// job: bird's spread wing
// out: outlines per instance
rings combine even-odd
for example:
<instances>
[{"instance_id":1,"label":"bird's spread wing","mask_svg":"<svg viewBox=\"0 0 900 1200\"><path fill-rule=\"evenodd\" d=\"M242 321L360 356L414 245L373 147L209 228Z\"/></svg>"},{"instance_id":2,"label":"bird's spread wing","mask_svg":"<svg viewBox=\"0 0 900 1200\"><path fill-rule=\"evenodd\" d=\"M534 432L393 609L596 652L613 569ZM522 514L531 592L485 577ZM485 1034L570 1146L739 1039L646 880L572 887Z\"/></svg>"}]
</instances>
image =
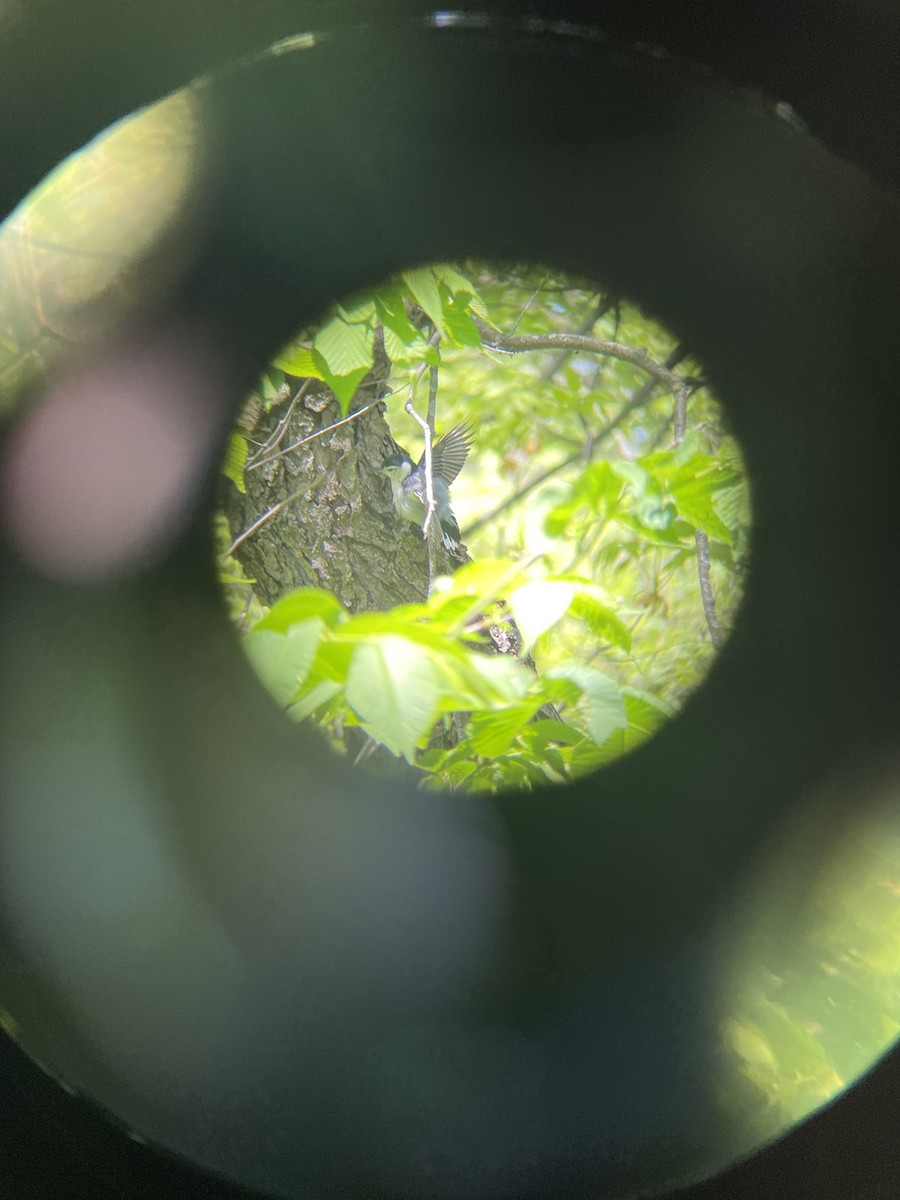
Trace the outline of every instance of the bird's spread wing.
<instances>
[{"instance_id":1,"label":"bird's spread wing","mask_svg":"<svg viewBox=\"0 0 900 1200\"><path fill-rule=\"evenodd\" d=\"M474 429L469 422L461 422L455 426L432 446L433 475L442 478L448 487L453 483L461 471L474 440ZM424 454L419 463L420 468L424 463Z\"/></svg>"}]
</instances>

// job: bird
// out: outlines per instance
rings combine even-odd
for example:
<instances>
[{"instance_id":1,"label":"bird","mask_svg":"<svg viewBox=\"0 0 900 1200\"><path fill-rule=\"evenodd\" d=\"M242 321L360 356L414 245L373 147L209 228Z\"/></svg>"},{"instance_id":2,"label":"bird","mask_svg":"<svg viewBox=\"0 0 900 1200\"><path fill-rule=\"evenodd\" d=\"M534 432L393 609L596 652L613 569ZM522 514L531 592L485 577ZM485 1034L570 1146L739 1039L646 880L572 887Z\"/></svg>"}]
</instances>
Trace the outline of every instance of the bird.
<instances>
[{"instance_id":1,"label":"bird","mask_svg":"<svg viewBox=\"0 0 900 1200\"><path fill-rule=\"evenodd\" d=\"M461 545L461 534L451 506L449 488L461 472L474 440L474 430L469 422L460 422L432 446L432 487L436 506L433 520L443 546L452 557L465 560L465 552ZM400 448L384 461L382 468L390 480L395 511L404 519L422 528L427 510L427 492L424 453L416 465L406 450Z\"/></svg>"},{"instance_id":2,"label":"bird","mask_svg":"<svg viewBox=\"0 0 900 1200\"><path fill-rule=\"evenodd\" d=\"M468 422L460 422L432 446L432 484L436 506L434 520L443 545L450 555L462 562L471 561L461 543L460 531L450 503L449 488L461 472L474 441L474 427ZM427 509L424 453L416 465L406 450L400 448L383 463L382 469L390 478L395 510L403 518L421 528ZM474 643L473 648L514 657L536 674L537 668L530 654L523 652L523 638L505 602L500 600L493 615L483 614L479 620L483 641L481 647ZM533 720L546 719L563 721L558 711L549 700L536 713Z\"/></svg>"}]
</instances>

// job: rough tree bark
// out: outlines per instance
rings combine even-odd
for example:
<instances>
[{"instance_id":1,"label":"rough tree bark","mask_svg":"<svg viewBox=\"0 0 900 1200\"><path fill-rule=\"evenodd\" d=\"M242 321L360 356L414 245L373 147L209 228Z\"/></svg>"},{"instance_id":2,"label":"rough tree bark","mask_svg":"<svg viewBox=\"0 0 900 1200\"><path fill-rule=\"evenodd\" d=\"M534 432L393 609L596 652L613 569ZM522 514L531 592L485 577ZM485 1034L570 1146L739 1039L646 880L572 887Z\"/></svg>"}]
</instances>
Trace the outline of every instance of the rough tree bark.
<instances>
[{"instance_id":1,"label":"rough tree bark","mask_svg":"<svg viewBox=\"0 0 900 1200\"><path fill-rule=\"evenodd\" d=\"M328 589L352 612L389 609L398 604L424 600L427 588L427 554L424 540L394 514L390 485L380 466L396 448L380 405L352 421L331 429L343 416L335 396L322 382L314 381L294 409L279 450L329 429L266 465L246 472L247 493L242 495L230 481L223 481L222 505L235 540L274 505L286 501L285 506L240 543L233 553L249 576L260 600L268 606L297 586L313 586ZM383 396L390 365L382 348L371 371L356 392L350 410L355 412ZM263 417L250 436L260 443L268 437L286 410L282 404ZM448 573L456 565L439 545L434 550L436 573ZM302 381L289 379L293 396ZM410 419L411 434L417 429Z\"/></svg>"}]
</instances>

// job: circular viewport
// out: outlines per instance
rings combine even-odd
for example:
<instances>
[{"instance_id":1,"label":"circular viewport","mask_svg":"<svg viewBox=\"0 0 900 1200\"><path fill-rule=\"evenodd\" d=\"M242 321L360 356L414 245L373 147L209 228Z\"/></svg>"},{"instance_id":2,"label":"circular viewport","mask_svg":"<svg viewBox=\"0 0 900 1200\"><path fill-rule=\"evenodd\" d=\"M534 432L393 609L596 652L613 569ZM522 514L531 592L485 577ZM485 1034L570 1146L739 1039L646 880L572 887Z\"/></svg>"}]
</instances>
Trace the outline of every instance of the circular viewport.
<instances>
[{"instance_id":1,"label":"circular viewport","mask_svg":"<svg viewBox=\"0 0 900 1200\"><path fill-rule=\"evenodd\" d=\"M237 635L284 713L315 728L346 761L429 789L489 793L564 784L641 745L702 683L739 610L752 514L741 456L702 368L690 351L621 296L543 267L464 262L421 266L337 307L291 342L263 374L233 430L223 471L216 528L221 582ZM802 929L785 928L785 884L816 839L802 826L727 929L733 978L721 996L718 1036L733 1068L722 1092L748 1150L806 1117L866 1070L900 1032L900 850L892 777L884 782L885 812L824 862L812 895L804 896ZM42 382L115 333L121 322L164 293L192 239L185 198L195 154L195 89L187 89L119 124L60 166L0 229L0 409L6 415L25 397L40 406ZM0 980L0 1027L40 1059L41 1031L29 1028L14 972Z\"/></svg>"},{"instance_id":2,"label":"circular viewport","mask_svg":"<svg viewBox=\"0 0 900 1200\"><path fill-rule=\"evenodd\" d=\"M380 775L414 777L422 789L494 792L564 784L637 747L678 711L707 673L739 609L752 514L741 453L703 370L685 345L620 295L545 267L468 261L420 266L333 307L318 326L301 332L270 364L241 412L229 443L218 520L220 576L243 647L267 688L291 719L315 725L335 752Z\"/></svg>"}]
</instances>

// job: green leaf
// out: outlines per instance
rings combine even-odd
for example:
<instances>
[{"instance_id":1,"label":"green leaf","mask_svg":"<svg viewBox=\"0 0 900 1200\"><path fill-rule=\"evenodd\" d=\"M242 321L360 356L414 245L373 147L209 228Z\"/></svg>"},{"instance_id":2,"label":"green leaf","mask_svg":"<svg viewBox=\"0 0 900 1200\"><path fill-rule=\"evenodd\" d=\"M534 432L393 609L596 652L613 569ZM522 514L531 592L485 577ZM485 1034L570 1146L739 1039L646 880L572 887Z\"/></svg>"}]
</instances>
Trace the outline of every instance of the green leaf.
<instances>
[{"instance_id":1,"label":"green leaf","mask_svg":"<svg viewBox=\"0 0 900 1200\"><path fill-rule=\"evenodd\" d=\"M522 636L525 649L530 649L540 635L557 623L568 610L576 593L576 586L568 581L543 580L525 583L510 593L509 603Z\"/></svg>"},{"instance_id":2,"label":"green leaf","mask_svg":"<svg viewBox=\"0 0 900 1200\"><path fill-rule=\"evenodd\" d=\"M363 374L372 367L374 360L374 328L369 325L351 324L339 317L334 317L319 330L314 340L314 349L327 366L329 376L344 377L363 369Z\"/></svg>"},{"instance_id":3,"label":"green leaf","mask_svg":"<svg viewBox=\"0 0 900 1200\"><path fill-rule=\"evenodd\" d=\"M594 635L605 640L626 651L631 648L631 632L613 610L599 598L600 589L593 586L583 584L577 589L569 610L570 615L582 621Z\"/></svg>"},{"instance_id":4,"label":"green leaf","mask_svg":"<svg viewBox=\"0 0 900 1200\"><path fill-rule=\"evenodd\" d=\"M313 617L319 618L326 626L335 626L346 616L346 611L334 595L324 589L310 588L299 588L288 593L274 604L267 614L254 627L253 632L266 630L284 632L297 623Z\"/></svg>"},{"instance_id":5,"label":"green leaf","mask_svg":"<svg viewBox=\"0 0 900 1200\"><path fill-rule=\"evenodd\" d=\"M665 528L655 528L646 524L635 515L631 515L620 512L616 517L617 522L624 528L637 535L639 542L671 549L676 549L682 547L685 541L693 538L694 528L685 521L676 521Z\"/></svg>"},{"instance_id":6,"label":"green leaf","mask_svg":"<svg viewBox=\"0 0 900 1200\"><path fill-rule=\"evenodd\" d=\"M282 397L282 393L286 383L284 371L272 364L263 372L260 382L260 392L267 408Z\"/></svg>"},{"instance_id":7,"label":"green leaf","mask_svg":"<svg viewBox=\"0 0 900 1200\"><path fill-rule=\"evenodd\" d=\"M621 478L627 481L637 496L643 496L651 482L651 477L645 469L636 462L625 460L619 460L610 464L612 471Z\"/></svg>"},{"instance_id":8,"label":"green leaf","mask_svg":"<svg viewBox=\"0 0 900 1200\"><path fill-rule=\"evenodd\" d=\"M616 474L611 463L601 459L585 468L572 486L568 498L552 508L545 519L545 530L552 536L559 536L565 533L571 521L582 512L586 511L597 516L602 522L616 515L620 505L625 486L623 479Z\"/></svg>"},{"instance_id":9,"label":"green leaf","mask_svg":"<svg viewBox=\"0 0 900 1200\"><path fill-rule=\"evenodd\" d=\"M269 630L254 630L244 640L243 645L250 660L262 681L278 702L285 707L296 695L298 688L306 677L315 659L323 628L322 623L316 617L293 626L287 633L279 633Z\"/></svg>"},{"instance_id":10,"label":"green leaf","mask_svg":"<svg viewBox=\"0 0 900 1200\"><path fill-rule=\"evenodd\" d=\"M409 319L399 290L381 292L376 299L376 308L378 317L385 331L386 343L388 334L393 335L402 351L417 345L424 345L427 340L422 333ZM388 350L389 356L393 359L394 355Z\"/></svg>"},{"instance_id":11,"label":"green leaf","mask_svg":"<svg viewBox=\"0 0 900 1200\"><path fill-rule=\"evenodd\" d=\"M356 646L351 643L338 642L332 640L321 643L317 657L310 674L310 681L317 681L321 679L335 681L343 687L346 683Z\"/></svg>"},{"instance_id":12,"label":"green leaf","mask_svg":"<svg viewBox=\"0 0 900 1200\"><path fill-rule=\"evenodd\" d=\"M657 696L629 687L623 687L622 690L630 726L651 732L675 715L676 710Z\"/></svg>"},{"instance_id":13,"label":"green leaf","mask_svg":"<svg viewBox=\"0 0 900 1200\"><path fill-rule=\"evenodd\" d=\"M291 343L282 350L273 360L273 364L288 374L298 377L309 377L324 380L325 374L316 361L311 348L295 343Z\"/></svg>"},{"instance_id":14,"label":"green leaf","mask_svg":"<svg viewBox=\"0 0 900 1200\"><path fill-rule=\"evenodd\" d=\"M490 655L462 649L454 645L452 653L432 656L432 661L439 678L442 711L466 711L489 710L513 705L521 699L529 689L533 677L521 664L504 656Z\"/></svg>"},{"instance_id":15,"label":"green leaf","mask_svg":"<svg viewBox=\"0 0 900 1200\"><path fill-rule=\"evenodd\" d=\"M447 264L439 264L432 267L435 276L449 291L455 297L464 296L468 298L467 307L485 321L489 320L488 308L479 292L468 278Z\"/></svg>"},{"instance_id":16,"label":"green leaf","mask_svg":"<svg viewBox=\"0 0 900 1200\"><path fill-rule=\"evenodd\" d=\"M422 308L432 321L437 329L442 331L444 327L444 313L438 282L432 269L427 267L404 272L402 277L416 303Z\"/></svg>"},{"instance_id":17,"label":"green leaf","mask_svg":"<svg viewBox=\"0 0 900 1200\"><path fill-rule=\"evenodd\" d=\"M748 487L743 483L721 488L713 499L716 512L721 518L732 533L732 545L741 534L750 528L751 518Z\"/></svg>"},{"instance_id":18,"label":"green leaf","mask_svg":"<svg viewBox=\"0 0 900 1200\"><path fill-rule=\"evenodd\" d=\"M549 744L561 742L567 745L573 746L585 739L582 731L578 730L564 722L551 719L540 719L530 724L525 732L526 740L538 754Z\"/></svg>"},{"instance_id":19,"label":"green leaf","mask_svg":"<svg viewBox=\"0 0 900 1200\"><path fill-rule=\"evenodd\" d=\"M509 589L527 582L527 577L521 567L515 560L496 558L467 563L451 576L439 577L435 582L435 591L427 604L436 613L452 603L458 612L457 599L463 596L470 598L469 611L472 617L479 615Z\"/></svg>"},{"instance_id":20,"label":"green leaf","mask_svg":"<svg viewBox=\"0 0 900 1200\"><path fill-rule=\"evenodd\" d=\"M544 672L543 678L549 689L549 680L565 680L576 685L583 693L583 705L586 711L588 731L593 740L600 746L614 730L624 728L628 723L623 694L615 681L608 676L589 667L569 663L558 665Z\"/></svg>"},{"instance_id":21,"label":"green leaf","mask_svg":"<svg viewBox=\"0 0 900 1200\"><path fill-rule=\"evenodd\" d=\"M679 461L675 452L667 451L648 455L642 462L648 472L667 490L683 519L713 538L731 545L732 539L731 531L718 512L715 504L717 493L743 484L742 476L735 468L723 465L716 456L696 454L685 461Z\"/></svg>"},{"instance_id":22,"label":"green leaf","mask_svg":"<svg viewBox=\"0 0 900 1200\"><path fill-rule=\"evenodd\" d=\"M237 432L232 432L229 438L222 470L223 474L233 482L241 494L246 494L246 485L244 477L244 469L249 451L247 439Z\"/></svg>"},{"instance_id":23,"label":"green leaf","mask_svg":"<svg viewBox=\"0 0 900 1200\"><path fill-rule=\"evenodd\" d=\"M345 305L336 304L336 311L341 318L351 324L370 324L376 315L376 306L375 299L370 296L361 296Z\"/></svg>"},{"instance_id":24,"label":"green leaf","mask_svg":"<svg viewBox=\"0 0 900 1200\"><path fill-rule=\"evenodd\" d=\"M711 537L728 544L732 542L731 531L716 511L715 502L716 483L713 479L707 477L691 481L671 490L680 515L691 524Z\"/></svg>"},{"instance_id":25,"label":"green leaf","mask_svg":"<svg viewBox=\"0 0 900 1200\"><path fill-rule=\"evenodd\" d=\"M439 282L444 284L452 295L478 296L477 290L470 280L448 264L434 264L431 269L434 276Z\"/></svg>"},{"instance_id":26,"label":"green leaf","mask_svg":"<svg viewBox=\"0 0 900 1200\"><path fill-rule=\"evenodd\" d=\"M494 757L507 751L509 747L537 710L539 701L526 701L517 705L487 713L474 716L471 721L469 737L466 741L473 753L488 757Z\"/></svg>"},{"instance_id":27,"label":"green leaf","mask_svg":"<svg viewBox=\"0 0 900 1200\"><path fill-rule=\"evenodd\" d=\"M345 376L328 376L326 381L335 394L340 404L343 415L347 415L350 403L358 388L369 372L369 368L362 368Z\"/></svg>"},{"instance_id":28,"label":"green leaf","mask_svg":"<svg viewBox=\"0 0 900 1200\"><path fill-rule=\"evenodd\" d=\"M444 331L449 340L457 346L466 346L477 349L481 348L481 336L467 308L454 302L445 306L444 315Z\"/></svg>"},{"instance_id":29,"label":"green leaf","mask_svg":"<svg viewBox=\"0 0 900 1200\"><path fill-rule=\"evenodd\" d=\"M343 685L333 680L320 680L307 689L302 689L299 697L287 708L287 714L292 718L298 721L304 720L318 708L343 691Z\"/></svg>"},{"instance_id":30,"label":"green leaf","mask_svg":"<svg viewBox=\"0 0 900 1200\"><path fill-rule=\"evenodd\" d=\"M634 750L650 737L660 726L673 715L674 709L657 698L630 688L622 688L627 720L625 728L616 728L599 746L595 740L587 740L574 746L569 767L574 775L582 776Z\"/></svg>"},{"instance_id":31,"label":"green leaf","mask_svg":"<svg viewBox=\"0 0 900 1200\"><path fill-rule=\"evenodd\" d=\"M416 744L433 726L438 715L439 691L432 662L419 646L402 637L386 636L378 641L358 646L353 655L347 681L346 700L359 716L366 731L393 752L413 763Z\"/></svg>"}]
</instances>

